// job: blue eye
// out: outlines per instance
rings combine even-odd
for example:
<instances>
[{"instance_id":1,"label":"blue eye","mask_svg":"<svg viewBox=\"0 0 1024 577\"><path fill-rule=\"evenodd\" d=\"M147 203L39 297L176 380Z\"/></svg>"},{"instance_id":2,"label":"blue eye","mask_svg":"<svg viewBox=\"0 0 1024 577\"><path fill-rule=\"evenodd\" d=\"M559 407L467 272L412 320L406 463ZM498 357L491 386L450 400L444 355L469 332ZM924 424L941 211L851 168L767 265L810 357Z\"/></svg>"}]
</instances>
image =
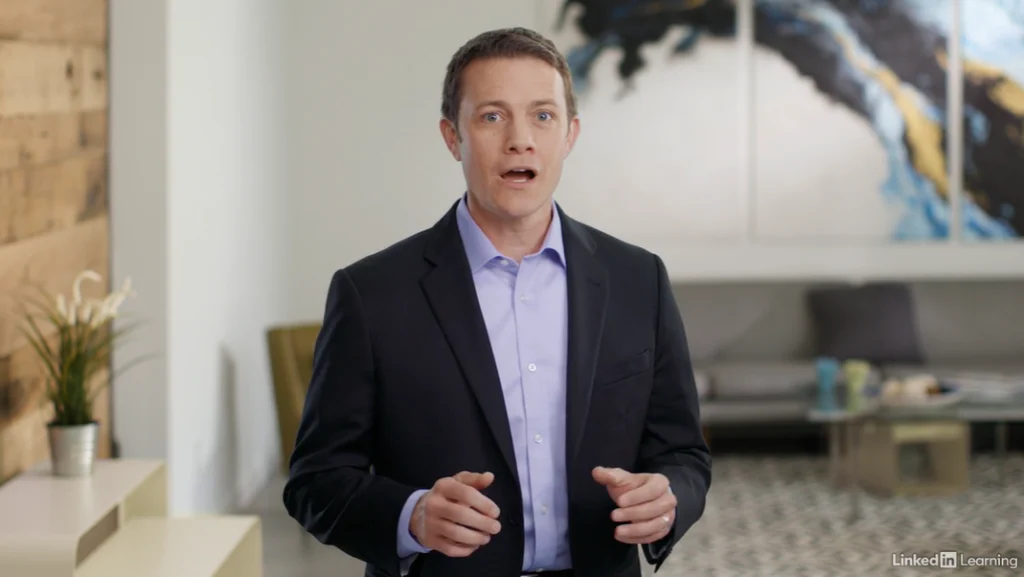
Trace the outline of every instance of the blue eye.
<instances>
[{"instance_id":1,"label":"blue eye","mask_svg":"<svg viewBox=\"0 0 1024 577\"><path fill-rule=\"evenodd\" d=\"M539 118L542 120L549 120L551 117L550 113L546 112L542 112L540 113L539 113L538 117L547 117L545 118Z\"/></svg>"},{"instance_id":2,"label":"blue eye","mask_svg":"<svg viewBox=\"0 0 1024 577\"><path fill-rule=\"evenodd\" d=\"M497 120L497 113L486 113L483 117L485 121L491 122Z\"/></svg>"}]
</instances>

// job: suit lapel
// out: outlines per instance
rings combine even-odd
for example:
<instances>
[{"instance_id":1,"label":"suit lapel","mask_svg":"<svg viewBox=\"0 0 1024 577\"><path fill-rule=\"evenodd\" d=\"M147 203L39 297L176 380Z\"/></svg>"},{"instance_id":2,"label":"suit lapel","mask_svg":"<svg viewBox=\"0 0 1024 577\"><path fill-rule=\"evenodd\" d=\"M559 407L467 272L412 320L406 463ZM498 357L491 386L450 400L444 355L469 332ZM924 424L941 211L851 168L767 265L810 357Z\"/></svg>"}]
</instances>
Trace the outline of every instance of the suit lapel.
<instances>
[{"instance_id":1,"label":"suit lapel","mask_svg":"<svg viewBox=\"0 0 1024 577\"><path fill-rule=\"evenodd\" d=\"M567 386L566 457L570 470L578 453L587 420L598 351L603 332L608 294L607 271L594 254L596 247L592 238L582 225L562 214L563 232L567 266L568 330Z\"/></svg>"},{"instance_id":2,"label":"suit lapel","mask_svg":"<svg viewBox=\"0 0 1024 577\"><path fill-rule=\"evenodd\" d=\"M432 229L433 239L428 243L425 258L436 266L422 280L422 286L428 301L476 399L505 460L514 477L518 480L518 472L503 393L488 335L466 255L458 230L455 211L456 204Z\"/></svg>"}]
</instances>

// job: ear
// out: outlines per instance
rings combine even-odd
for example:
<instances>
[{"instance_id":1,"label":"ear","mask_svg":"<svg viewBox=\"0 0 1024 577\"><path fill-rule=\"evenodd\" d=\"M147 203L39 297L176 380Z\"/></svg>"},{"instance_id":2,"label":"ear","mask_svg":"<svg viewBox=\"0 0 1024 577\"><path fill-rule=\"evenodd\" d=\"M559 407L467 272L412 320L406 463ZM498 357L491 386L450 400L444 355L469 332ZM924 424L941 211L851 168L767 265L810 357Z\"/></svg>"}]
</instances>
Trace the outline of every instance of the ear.
<instances>
[{"instance_id":1,"label":"ear","mask_svg":"<svg viewBox=\"0 0 1024 577\"><path fill-rule=\"evenodd\" d=\"M580 127L579 116L573 118L568 127L566 138L566 144L565 157L568 157L573 149L579 134Z\"/></svg>"},{"instance_id":2,"label":"ear","mask_svg":"<svg viewBox=\"0 0 1024 577\"><path fill-rule=\"evenodd\" d=\"M442 117L440 121L440 130L446 145L454 159L461 162L461 153L459 147L459 140L458 129L451 121L446 118Z\"/></svg>"}]
</instances>

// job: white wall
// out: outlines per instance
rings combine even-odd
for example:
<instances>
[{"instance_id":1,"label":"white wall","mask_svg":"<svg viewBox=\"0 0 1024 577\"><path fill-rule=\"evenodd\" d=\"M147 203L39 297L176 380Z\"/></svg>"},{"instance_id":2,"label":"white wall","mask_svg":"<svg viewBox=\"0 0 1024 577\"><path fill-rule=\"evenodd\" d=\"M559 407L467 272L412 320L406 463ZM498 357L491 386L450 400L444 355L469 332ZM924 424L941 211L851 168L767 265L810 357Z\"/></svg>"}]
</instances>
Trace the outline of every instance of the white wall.
<instances>
[{"instance_id":1,"label":"white wall","mask_svg":"<svg viewBox=\"0 0 1024 577\"><path fill-rule=\"evenodd\" d=\"M289 119L293 177L290 181L292 258L289 277L290 317L317 321L322 315L328 281L335 269L434 223L465 189L461 169L446 150L438 128L442 84L447 62L460 45L486 29L516 25L535 26L537 1L513 2L469 0L432 0L428 2L343 2L335 0L308 0L293 3Z\"/></svg>"},{"instance_id":2,"label":"white wall","mask_svg":"<svg viewBox=\"0 0 1024 577\"><path fill-rule=\"evenodd\" d=\"M284 157L282 81L286 4L277 0L179 0L146 10L134 0L112 1L112 79L112 113L115 130L112 146L115 277L143 276L134 310L154 328L132 350L159 351L165 360L127 374L115 382L115 422L124 457L162 456L170 461L172 509L176 512L222 511L248 501L269 478L277 464L276 418L264 343L265 327L284 318L283 293L288 257Z\"/></svg>"},{"instance_id":3,"label":"white wall","mask_svg":"<svg viewBox=\"0 0 1024 577\"><path fill-rule=\"evenodd\" d=\"M166 6L164 1L111 0L110 5L109 89L110 93L110 144L111 274L117 287L125 276L131 276L137 296L123 304L124 316L145 322L118 350L114 360L115 368L143 355L154 355L151 359L115 377L113 391L113 434L124 455L142 458L167 458L169 443L167 356L168 308L167 221Z\"/></svg>"},{"instance_id":4,"label":"white wall","mask_svg":"<svg viewBox=\"0 0 1024 577\"><path fill-rule=\"evenodd\" d=\"M264 328L280 317L281 300L276 286L283 281L287 256L282 215L286 205L283 153L281 85L284 3L277 0L177 0L170 4L168 45L169 181L170 349L174 358L170 368L171 456L173 481L180 509L216 510L252 496L265 483L276 463L276 424L264 342Z\"/></svg>"}]
</instances>

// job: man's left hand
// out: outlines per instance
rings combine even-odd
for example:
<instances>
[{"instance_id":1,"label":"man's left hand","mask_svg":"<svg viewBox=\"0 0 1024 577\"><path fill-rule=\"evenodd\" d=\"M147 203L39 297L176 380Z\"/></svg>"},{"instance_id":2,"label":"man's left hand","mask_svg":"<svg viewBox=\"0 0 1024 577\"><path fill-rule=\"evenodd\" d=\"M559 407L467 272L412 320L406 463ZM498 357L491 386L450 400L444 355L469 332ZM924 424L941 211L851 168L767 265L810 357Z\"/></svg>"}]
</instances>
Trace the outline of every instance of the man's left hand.
<instances>
[{"instance_id":1,"label":"man's left hand","mask_svg":"<svg viewBox=\"0 0 1024 577\"><path fill-rule=\"evenodd\" d=\"M592 472L594 480L607 488L609 495L618 507L610 514L613 521L627 524L616 527L615 538L620 542L630 544L648 544L653 543L667 536L674 525L677 501L675 496L671 493L668 478L661 474L643 473L630 473L618 468L597 467Z\"/></svg>"}]
</instances>

